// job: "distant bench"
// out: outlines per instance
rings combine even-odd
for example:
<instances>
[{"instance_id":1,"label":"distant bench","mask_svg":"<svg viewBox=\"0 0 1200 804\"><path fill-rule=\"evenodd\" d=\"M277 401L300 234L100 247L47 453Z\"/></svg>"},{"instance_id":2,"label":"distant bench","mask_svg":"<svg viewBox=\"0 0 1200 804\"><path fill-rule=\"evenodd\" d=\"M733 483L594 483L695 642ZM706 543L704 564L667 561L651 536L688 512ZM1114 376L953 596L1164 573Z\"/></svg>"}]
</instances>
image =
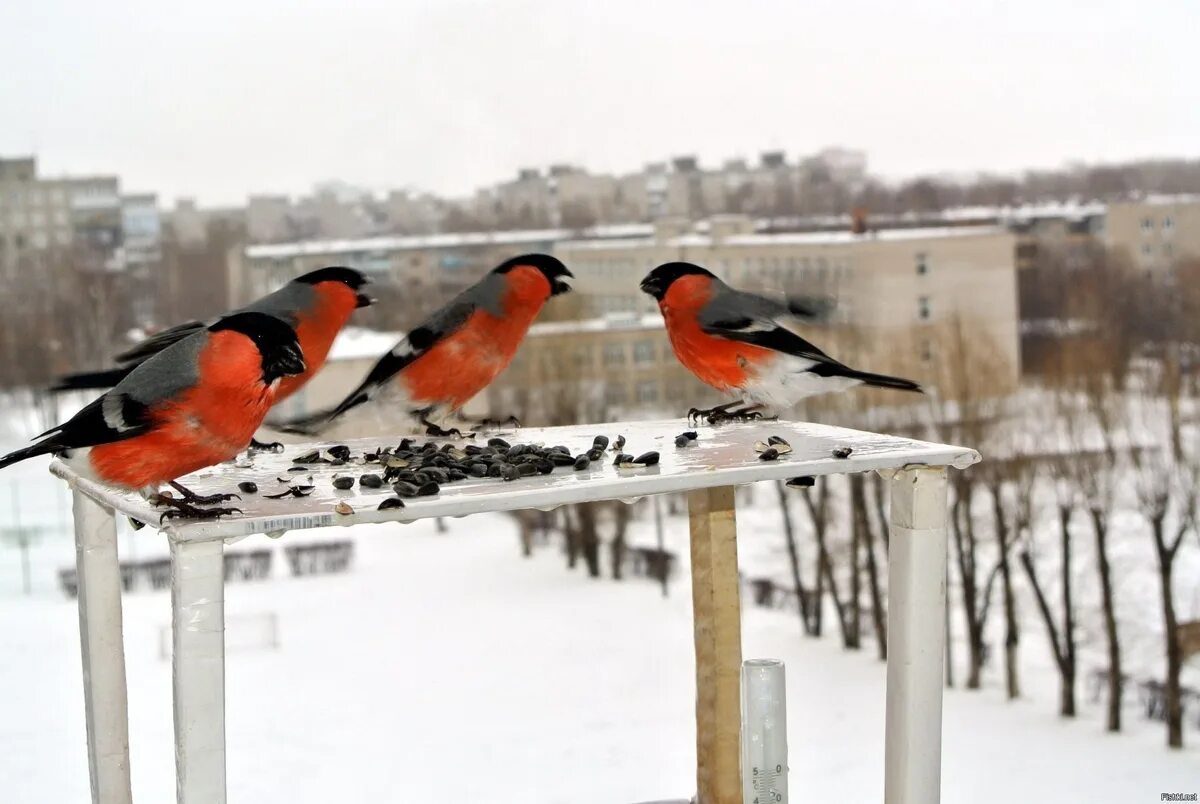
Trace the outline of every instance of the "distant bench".
<instances>
[{"instance_id":1,"label":"distant bench","mask_svg":"<svg viewBox=\"0 0 1200 804\"><path fill-rule=\"evenodd\" d=\"M636 576L646 577L658 581L669 580L674 572L677 559L676 554L668 550L650 547L629 546L626 551L625 559L629 566L632 574Z\"/></svg>"},{"instance_id":2,"label":"distant bench","mask_svg":"<svg viewBox=\"0 0 1200 804\"><path fill-rule=\"evenodd\" d=\"M781 608L795 601L797 594L795 589L779 584L773 579L768 577L748 578L754 604L761 607L770 608ZM815 601L815 594L805 589L805 610L810 610Z\"/></svg>"},{"instance_id":3,"label":"distant bench","mask_svg":"<svg viewBox=\"0 0 1200 804\"><path fill-rule=\"evenodd\" d=\"M288 546L285 550L292 576L346 572L352 562L354 546L349 540L305 545ZM120 562L121 586L127 592L142 589L160 590L169 588L171 583L171 562L168 558L140 561ZM225 582L260 580L270 577L274 553L270 548L250 551L226 551L223 557ZM78 582L76 568L59 569L59 585L70 599L78 596Z\"/></svg>"},{"instance_id":4,"label":"distant bench","mask_svg":"<svg viewBox=\"0 0 1200 804\"><path fill-rule=\"evenodd\" d=\"M293 576L342 573L348 570L354 556L354 542L347 540L342 541L296 545L290 545L284 550Z\"/></svg>"}]
</instances>

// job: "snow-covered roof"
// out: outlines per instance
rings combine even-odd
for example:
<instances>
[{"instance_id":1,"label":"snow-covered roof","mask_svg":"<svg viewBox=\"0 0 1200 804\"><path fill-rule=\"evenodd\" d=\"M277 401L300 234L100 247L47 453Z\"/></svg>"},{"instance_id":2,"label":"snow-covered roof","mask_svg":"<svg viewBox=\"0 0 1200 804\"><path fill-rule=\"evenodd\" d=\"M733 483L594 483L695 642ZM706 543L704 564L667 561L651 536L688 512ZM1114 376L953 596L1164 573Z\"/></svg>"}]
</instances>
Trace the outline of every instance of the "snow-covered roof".
<instances>
[{"instance_id":1,"label":"snow-covered roof","mask_svg":"<svg viewBox=\"0 0 1200 804\"><path fill-rule=\"evenodd\" d=\"M328 361L363 359L378 357L390 349L405 335L401 332L377 331L359 327L347 327L342 330L334 340L327 357Z\"/></svg>"},{"instance_id":2,"label":"snow-covered roof","mask_svg":"<svg viewBox=\"0 0 1200 804\"><path fill-rule=\"evenodd\" d=\"M921 240L994 235L1007 233L1007 229L1001 226L957 226L875 230L865 234L856 234L848 230L833 231L765 233L731 235L717 240L709 235L690 233L660 241L652 237L608 240L577 240L564 242L560 247L567 250L639 248L660 245L666 247L707 247L716 244L731 246L808 245L837 245L864 242Z\"/></svg>"},{"instance_id":3,"label":"snow-covered roof","mask_svg":"<svg viewBox=\"0 0 1200 804\"><path fill-rule=\"evenodd\" d=\"M649 313L647 314L611 314L603 317L580 320L555 321L532 324L527 337L539 337L570 334L613 331L662 330L665 325L660 313Z\"/></svg>"},{"instance_id":4,"label":"snow-covered roof","mask_svg":"<svg viewBox=\"0 0 1200 804\"><path fill-rule=\"evenodd\" d=\"M660 313L634 314L613 313L605 316L580 320L553 321L536 323L530 327L527 337L535 338L584 333L628 331L663 330L664 323ZM358 327L347 327L341 331L332 344L326 360L331 361L370 359L377 358L393 347L406 333L397 331L379 331Z\"/></svg>"},{"instance_id":5,"label":"snow-covered roof","mask_svg":"<svg viewBox=\"0 0 1200 804\"><path fill-rule=\"evenodd\" d=\"M281 259L299 256L347 254L378 251L392 251L491 245L513 245L558 242L581 235L597 239L648 235L654 230L651 224L635 224L597 225L583 230L561 228L461 233L449 233L403 236L386 236L363 238L302 241L287 243L251 245L245 249L245 257L252 259Z\"/></svg>"}]
</instances>

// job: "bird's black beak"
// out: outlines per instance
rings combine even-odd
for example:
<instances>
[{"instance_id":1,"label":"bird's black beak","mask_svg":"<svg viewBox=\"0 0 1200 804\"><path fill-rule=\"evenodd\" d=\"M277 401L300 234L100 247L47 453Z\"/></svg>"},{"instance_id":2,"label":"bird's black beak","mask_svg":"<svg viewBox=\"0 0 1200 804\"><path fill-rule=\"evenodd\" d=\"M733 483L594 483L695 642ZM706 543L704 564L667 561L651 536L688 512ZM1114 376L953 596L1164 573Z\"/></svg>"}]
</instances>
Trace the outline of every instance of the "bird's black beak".
<instances>
[{"instance_id":1,"label":"bird's black beak","mask_svg":"<svg viewBox=\"0 0 1200 804\"><path fill-rule=\"evenodd\" d=\"M356 295L357 304L356 302L356 309L368 307L375 303L378 300L367 294L361 292Z\"/></svg>"},{"instance_id":2,"label":"bird's black beak","mask_svg":"<svg viewBox=\"0 0 1200 804\"><path fill-rule=\"evenodd\" d=\"M662 289L656 280L651 277L647 277L640 283L640 289L645 293L657 299L661 299L662 295Z\"/></svg>"},{"instance_id":3,"label":"bird's black beak","mask_svg":"<svg viewBox=\"0 0 1200 804\"><path fill-rule=\"evenodd\" d=\"M573 288L572 284L575 277L568 271L564 271L563 273L556 276L552 284L552 288L551 295L554 296L564 294L571 292Z\"/></svg>"},{"instance_id":4,"label":"bird's black beak","mask_svg":"<svg viewBox=\"0 0 1200 804\"><path fill-rule=\"evenodd\" d=\"M302 354L298 347L290 345L284 348L279 357L276 368L281 376L292 376L302 374L306 371L306 363Z\"/></svg>"}]
</instances>

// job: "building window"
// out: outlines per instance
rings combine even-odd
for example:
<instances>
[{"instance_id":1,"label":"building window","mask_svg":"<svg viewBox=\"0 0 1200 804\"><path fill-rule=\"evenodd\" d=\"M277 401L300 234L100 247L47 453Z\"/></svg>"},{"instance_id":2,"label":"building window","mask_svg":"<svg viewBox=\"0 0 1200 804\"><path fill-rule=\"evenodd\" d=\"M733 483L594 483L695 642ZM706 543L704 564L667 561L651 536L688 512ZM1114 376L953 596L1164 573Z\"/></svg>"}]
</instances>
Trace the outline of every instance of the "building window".
<instances>
[{"instance_id":1,"label":"building window","mask_svg":"<svg viewBox=\"0 0 1200 804\"><path fill-rule=\"evenodd\" d=\"M924 275L928 273L928 269L927 254L922 252L916 255L916 273L919 275Z\"/></svg>"},{"instance_id":2,"label":"building window","mask_svg":"<svg viewBox=\"0 0 1200 804\"><path fill-rule=\"evenodd\" d=\"M1162 250L1164 256L1169 258L1173 256L1173 248L1171 243L1165 243Z\"/></svg>"},{"instance_id":3,"label":"building window","mask_svg":"<svg viewBox=\"0 0 1200 804\"><path fill-rule=\"evenodd\" d=\"M1172 216L1165 216L1162 221L1162 231L1167 232L1174 228L1174 222Z\"/></svg>"},{"instance_id":4,"label":"building window","mask_svg":"<svg viewBox=\"0 0 1200 804\"><path fill-rule=\"evenodd\" d=\"M921 320L929 320L931 316L931 310L930 297L926 296L920 296L918 299L918 315Z\"/></svg>"},{"instance_id":5,"label":"building window","mask_svg":"<svg viewBox=\"0 0 1200 804\"><path fill-rule=\"evenodd\" d=\"M925 362L930 362L933 357L933 342L929 339L923 339L921 345L921 359Z\"/></svg>"},{"instance_id":6,"label":"building window","mask_svg":"<svg viewBox=\"0 0 1200 804\"><path fill-rule=\"evenodd\" d=\"M619 343L608 343L604 345L603 354L603 358L605 366L617 365L625 364L625 349L623 344Z\"/></svg>"},{"instance_id":7,"label":"building window","mask_svg":"<svg viewBox=\"0 0 1200 804\"><path fill-rule=\"evenodd\" d=\"M1152 218L1148 217L1144 217L1141 221L1141 229L1144 235L1154 231L1154 223Z\"/></svg>"},{"instance_id":8,"label":"building window","mask_svg":"<svg viewBox=\"0 0 1200 804\"><path fill-rule=\"evenodd\" d=\"M653 380L640 382L637 387L637 402L644 404L657 402L659 397L657 381Z\"/></svg>"},{"instance_id":9,"label":"building window","mask_svg":"<svg viewBox=\"0 0 1200 804\"><path fill-rule=\"evenodd\" d=\"M650 363L654 361L655 357L655 350L653 341L639 341L634 344L634 363Z\"/></svg>"},{"instance_id":10,"label":"building window","mask_svg":"<svg viewBox=\"0 0 1200 804\"><path fill-rule=\"evenodd\" d=\"M626 399L626 391L624 385L616 384L608 384L605 388L605 401L607 405L614 406L624 405Z\"/></svg>"},{"instance_id":11,"label":"building window","mask_svg":"<svg viewBox=\"0 0 1200 804\"><path fill-rule=\"evenodd\" d=\"M1143 244L1141 248L1142 255L1145 257L1151 256L1152 252L1152 248L1150 244Z\"/></svg>"}]
</instances>

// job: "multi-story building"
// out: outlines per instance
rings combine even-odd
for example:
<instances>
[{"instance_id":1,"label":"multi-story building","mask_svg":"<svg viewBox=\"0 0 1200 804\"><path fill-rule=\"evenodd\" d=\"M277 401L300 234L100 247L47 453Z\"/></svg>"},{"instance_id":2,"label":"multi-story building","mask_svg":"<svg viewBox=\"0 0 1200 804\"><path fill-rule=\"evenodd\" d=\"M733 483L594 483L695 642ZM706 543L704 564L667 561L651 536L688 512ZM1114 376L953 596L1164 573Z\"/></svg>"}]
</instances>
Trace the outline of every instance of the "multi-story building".
<instances>
[{"instance_id":1,"label":"multi-story building","mask_svg":"<svg viewBox=\"0 0 1200 804\"><path fill-rule=\"evenodd\" d=\"M123 224L119 182L116 177L56 178L38 177L35 158L0 159L0 276L14 276L22 259L43 258L49 253L69 254L76 268L96 271L121 269L120 252Z\"/></svg>"},{"instance_id":2,"label":"multi-story building","mask_svg":"<svg viewBox=\"0 0 1200 804\"><path fill-rule=\"evenodd\" d=\"M1133 266L1150 274L1166 275L1178 260L1187 257L1200 257L1200 196L1188 195L1184 196L1149 196L1141 200L1113 203L1108 206L1105 236L1109 246L1125 253Z\"/></svg>"}]
</instances>

